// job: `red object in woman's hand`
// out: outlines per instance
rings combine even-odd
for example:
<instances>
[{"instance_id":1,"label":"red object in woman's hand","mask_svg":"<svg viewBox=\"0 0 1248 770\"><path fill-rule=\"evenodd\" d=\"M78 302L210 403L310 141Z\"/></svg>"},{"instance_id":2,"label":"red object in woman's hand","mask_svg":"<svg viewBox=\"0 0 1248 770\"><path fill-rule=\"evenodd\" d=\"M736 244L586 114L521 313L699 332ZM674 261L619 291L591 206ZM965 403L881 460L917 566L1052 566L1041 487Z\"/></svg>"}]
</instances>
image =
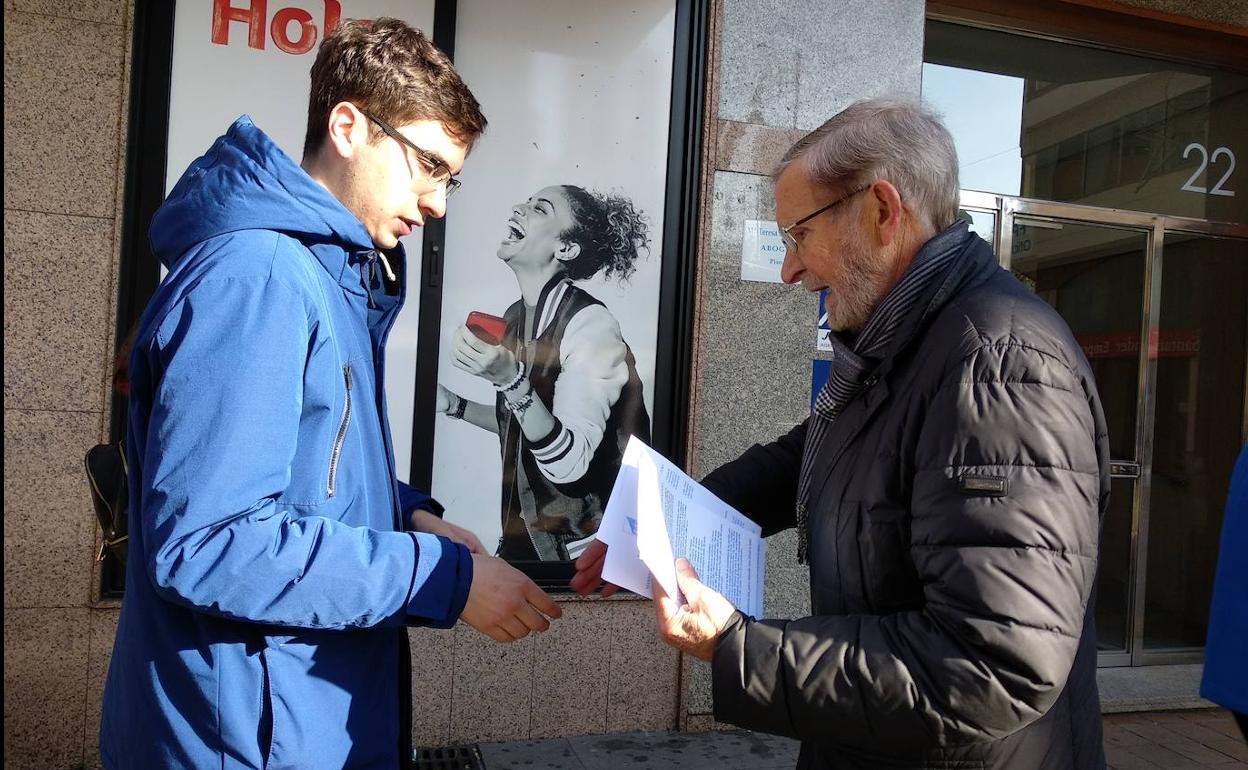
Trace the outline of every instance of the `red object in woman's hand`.
<instances>
[{"instance_id":1,"label":"red object in woman's hand","mask_svg":"<svg viewBox=\"0 0 1248 770\"><path fill-rule=\"evenodd\" d=\"M466 325L473 334L482 340L492 345L500 344L505 334L506 322L503 318L472 310L467 317Z\"/></svg>"}]
</instances>

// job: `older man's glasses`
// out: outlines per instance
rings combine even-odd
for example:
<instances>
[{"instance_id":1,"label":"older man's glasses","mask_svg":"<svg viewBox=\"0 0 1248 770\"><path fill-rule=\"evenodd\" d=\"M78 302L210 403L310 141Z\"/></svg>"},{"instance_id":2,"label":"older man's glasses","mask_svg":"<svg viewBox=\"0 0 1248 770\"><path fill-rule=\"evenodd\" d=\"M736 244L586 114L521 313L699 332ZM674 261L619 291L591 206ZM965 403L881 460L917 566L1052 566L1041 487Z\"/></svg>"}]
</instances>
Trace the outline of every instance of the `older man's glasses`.
<instances>
[{"instance_id":1,"label":"older man's glasses","mask_svg":"<svg viewBox=\"0 0 1248 770\"><path fill-rule=\"evenodd\" d=\"M795 254L798 249L798 243L792 231L798 227L868 189L872 186L873 182L859 187L791 224L780 229L782 239L787 249Z\"/></svg>"},{"instance_id":2,"label":"older man's glasses","mask_svg":"<svg viewBox=\"0 0 1248 770\"><path fill-rule=\"evenodd\" d=\"M450 169L443 161L415 144L386 122L361 109L360 112L368 119L376 124L384 133L415 153L427 177L436 185L444 185L446 198L450 198L461 185L460 181L452 176Z\"/></svg>"}]
</instances>

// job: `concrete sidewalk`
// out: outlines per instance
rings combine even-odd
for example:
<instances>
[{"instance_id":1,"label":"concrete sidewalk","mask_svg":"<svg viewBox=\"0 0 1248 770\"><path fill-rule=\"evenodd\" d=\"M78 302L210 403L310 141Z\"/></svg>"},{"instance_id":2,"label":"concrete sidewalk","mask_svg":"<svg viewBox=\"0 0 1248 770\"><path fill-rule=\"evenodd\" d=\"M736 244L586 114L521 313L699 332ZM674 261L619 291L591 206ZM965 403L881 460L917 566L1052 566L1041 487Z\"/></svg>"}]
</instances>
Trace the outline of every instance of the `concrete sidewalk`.
<instances>
[{"instance_id":1,"label":"concrete sidewalk","mask_svg":"<svg viewBox=\"0 0 1248 770\"><path fill-rule=\"evenodd\" d=\"M774 770L795 767L799 746L793 740L744 731L720 732L639 732L479 744L459 758L430 759L417 766L423 770ZM1110 770L1248 770L1248 749L1230 713L1217 708L1182 711L1113 714L1104 716L1106 754Z\"/></svg>"},{"instance_id":2,"label":"concrete sidewalk","mask_svg":"<svg viewBox=\"0 0 1248 770\"><path fill-rule=\"evenodd\" d=\"M1200 770L1206 768L1225 770L1248 768L1248 748L1230 712L1220 709L1194 709L1178 711L1113 714L1104 716L1104 741L1109 769L1114 770Z\"/></svg>"},{"instance_id":3,"label":"concrete sidewalk","mask_svg":"<svg viewBox=\"0 0 1248 770\"><path fill-rule=\"evenodd\" d=\"M744 731L720 732L643 732L581 736L558 739L478 744L484 770L615 770L619 768L638 770L790 770L797 764L798 748L796 741L769 735Z\"/></svg>"}]
</instances>

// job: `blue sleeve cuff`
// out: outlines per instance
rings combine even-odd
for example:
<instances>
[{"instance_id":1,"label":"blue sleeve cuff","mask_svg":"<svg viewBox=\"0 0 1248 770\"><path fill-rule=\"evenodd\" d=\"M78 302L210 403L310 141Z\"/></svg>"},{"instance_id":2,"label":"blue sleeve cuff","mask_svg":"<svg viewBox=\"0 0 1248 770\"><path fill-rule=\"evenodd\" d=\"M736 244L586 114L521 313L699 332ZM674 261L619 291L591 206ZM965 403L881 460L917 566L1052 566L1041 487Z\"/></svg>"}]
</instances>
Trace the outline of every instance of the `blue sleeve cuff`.
<instances>
[{"instance_id":1,"label":"blue sleeve cuff","mask_svg":"<svg viewBox=\"0 0 1248 770\"><path fill-rule=\"evenodd\" d=\"M472 558L467 548L442 537L424 533L411 533L417 552L417 561L406 606L409 624L449 629L456 623L466 604L472 579Z\"/></svg>"},{"instance_id":2,"label":"blue sleeve cuff","mask_svg":"<svg viewBox=\"0 0 1248 770\"><path fill-rule=\"evenodd\" d=\"M403 528L410 531L411 525L410 519L412 511L419 508L427 510L440 518L443 516L445 508L438 501L427 494L399 480L398 484L399 504L403 517Z\"/></svg>"}]
</instances>

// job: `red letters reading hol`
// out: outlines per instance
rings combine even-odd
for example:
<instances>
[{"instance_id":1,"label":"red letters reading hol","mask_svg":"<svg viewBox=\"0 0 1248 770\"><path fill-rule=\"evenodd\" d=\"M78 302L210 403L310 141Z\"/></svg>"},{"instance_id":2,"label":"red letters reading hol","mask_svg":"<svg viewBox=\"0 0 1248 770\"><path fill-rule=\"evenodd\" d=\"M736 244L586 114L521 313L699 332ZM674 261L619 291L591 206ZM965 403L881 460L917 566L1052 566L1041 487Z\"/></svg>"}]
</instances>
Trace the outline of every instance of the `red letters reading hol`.
<instances>
[{"instance_id":1,"label":"red letters reading hol","mask_svg":"<svg viewBox=\"0 0 1248 770\"><path fill-rule=\"evenodd\" d=\"M244 22L247 26L247 46L261 50L265 49L265 39L267 0L251 0L236 7L231 0L214 0L211 28L211 43L218 45L229 45L230 22ZM276 10L267 29L275 45L284 52L295 55L307 54L314 48L318 35L312 14L300 8L289 7ZM326 35L338 25L341 15L341 5L339 0L323 0L324 10L323 28ZM292 24L296 26L298 36L292 40L290 34Z\"/></svg>"}]
</instances>

